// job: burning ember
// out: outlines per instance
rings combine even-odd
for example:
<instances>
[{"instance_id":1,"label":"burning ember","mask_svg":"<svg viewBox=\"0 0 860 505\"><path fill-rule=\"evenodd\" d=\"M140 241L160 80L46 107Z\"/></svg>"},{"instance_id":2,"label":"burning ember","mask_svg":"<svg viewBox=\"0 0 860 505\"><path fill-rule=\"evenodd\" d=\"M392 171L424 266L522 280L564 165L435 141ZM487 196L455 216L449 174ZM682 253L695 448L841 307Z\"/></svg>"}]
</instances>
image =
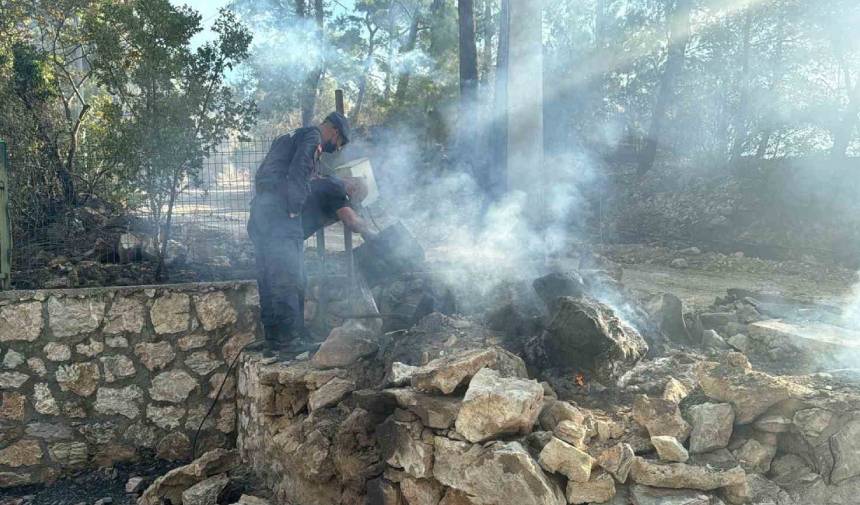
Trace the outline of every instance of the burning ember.
<instances>
[{"instance_id":1,"label":"burning ember","mask_svg":"<svg viewBox=\"0 0 860 505\"><path fill-rule=\"evenodd\" d=\"M587 388L587 384L585 374L581 372L577 372L575 376L575 383L578 387L583 389Z\"/></svg>"}]
</instances>

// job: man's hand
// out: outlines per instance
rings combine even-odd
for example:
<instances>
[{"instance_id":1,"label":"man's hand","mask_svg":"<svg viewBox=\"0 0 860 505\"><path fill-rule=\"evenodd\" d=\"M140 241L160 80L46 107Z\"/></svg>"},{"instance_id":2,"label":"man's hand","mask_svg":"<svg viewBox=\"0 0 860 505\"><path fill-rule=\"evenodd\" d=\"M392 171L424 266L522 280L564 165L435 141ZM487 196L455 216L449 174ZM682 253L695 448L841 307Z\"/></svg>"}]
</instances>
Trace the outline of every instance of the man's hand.
<instances>
[{"instance_id":1,"label":"man's hand","mask_svg":"<svg viewBox=\"0 0 860 505\"><path fill-rule=\"evenodd\" d=\"M344 207L336 211L337 216L343 223L346 227L352 231L368 237L373 235L367 222L363 219L350 207Z\"/></svg>"}]
</instances>

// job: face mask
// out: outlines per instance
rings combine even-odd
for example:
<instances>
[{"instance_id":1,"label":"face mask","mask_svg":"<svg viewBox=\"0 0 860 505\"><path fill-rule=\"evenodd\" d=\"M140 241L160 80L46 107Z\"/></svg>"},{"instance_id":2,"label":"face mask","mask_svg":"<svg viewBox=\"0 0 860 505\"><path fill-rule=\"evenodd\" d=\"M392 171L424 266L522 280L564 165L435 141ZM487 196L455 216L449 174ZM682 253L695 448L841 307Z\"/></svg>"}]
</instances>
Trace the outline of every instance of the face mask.
<instances>
[{"instance_id":1,"label":"face mask","mask_svg":"<svg viewBox=\"0 0 860 505\"><path fill-rule=\"evenodd\" d=\"M329 141L324 144L322 148L324 152L329 153L333 153L337 151L337 144L333 141Z\"/></svg>"}]
</instances>

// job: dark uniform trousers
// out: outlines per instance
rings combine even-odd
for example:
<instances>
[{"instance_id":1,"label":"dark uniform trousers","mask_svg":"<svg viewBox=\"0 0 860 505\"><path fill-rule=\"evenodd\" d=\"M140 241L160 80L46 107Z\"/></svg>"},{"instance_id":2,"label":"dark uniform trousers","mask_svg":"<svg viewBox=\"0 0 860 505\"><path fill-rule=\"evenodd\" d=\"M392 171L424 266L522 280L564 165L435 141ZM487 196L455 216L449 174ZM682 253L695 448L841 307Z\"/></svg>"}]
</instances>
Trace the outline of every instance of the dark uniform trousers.
<instances>
[{"instance_id":1,"label":"dark uniform trousers","mask_svg":"<svg viewBox=\"0 0 860 505\"><path fill-rule=\"evenodd\" d=\"M290 218L283 197L269 191L257 194L252 202L248 230L255 249L257 279L260 298L261 318L267 343L275 348L288 344L291 340L302 337L304 333L304 293L306 282L304 263L304 246L301 216Z\"/></svg>"}]
</instances>

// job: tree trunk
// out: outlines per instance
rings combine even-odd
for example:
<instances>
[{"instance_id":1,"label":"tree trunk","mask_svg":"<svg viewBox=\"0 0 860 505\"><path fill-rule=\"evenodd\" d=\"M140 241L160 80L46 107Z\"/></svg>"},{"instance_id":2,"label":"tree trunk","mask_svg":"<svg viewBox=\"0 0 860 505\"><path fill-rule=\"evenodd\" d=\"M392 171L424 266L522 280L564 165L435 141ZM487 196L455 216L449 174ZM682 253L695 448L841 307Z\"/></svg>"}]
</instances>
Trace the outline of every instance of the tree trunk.
<instances>
[{"instance_id":1,"label":"tree trunk","mask_svg":"<svg viewBox=\"0 0 860 505\"><path fill-rule=\"evenodd\" d=\"M484 150L479 148L478 144L480 136L478 113L478 62L476 40L476 31L473 0L458 0L459 53L460 104L458 118L458 147L460 158L470 166L471 173L477 181L486 182L484 167L486 163L481 162L480 155Z\"/></svg>"},{"instance_id":2,"label":"tree trunk","mask_svg":"<svg viewBox=\"0 0 860 505\"><path fill-rule=\"evenodd\" d=\"M402 54L407 54L413 52L416 46L420 20L420 14L416 11L411 23L406 43L405 43L400 52ZM405 99L411 75L411 68L407 65L400 73L395 93L395 102L402 103Z\"/></svg>"},{"instance_id":3,"label":"tree trunk","mask_svg":"<svg viewBox=\"0 0 860 505\"><path fill-rule=\"evenodd\" d=\"M831 157L835 160L845 159L847 155L847 150L853 137L853 133L857 122L858 114L860 114L860 78L852 87L850 81L847 83L851 91L847 108L838 126L833 133L834 143L831 152Z\"/></svg>"},{"instance_id":4,"label":"tree trunk","mask_svg":"<svg viewBox=\"0 0 860 505\"><path fill-rule=\"evenodd\" d=\"M318 93L319 84L322 78L324 70L324 62L320 61L318 65L310 71L304 82L300 100L302 119L302 126L309 126L314 123L315 109ZM324 18L324 9L323 0L314 0L314 13L316 24L316 29L315 38L318 45L322 46L323 42ZM309 17L310 13L304 0L296 0L296 13L301 17Z\"/></svg>"},{"instance_id":5,"label":"tree trunk","mask_svg":"<svg viewBox=\"0 0 860 505\"><path fill-rule=\"evenodd\" d=\"M751 30L754 17L752 7L748 7L745 15L742 33L742 42L740 62L741 70L738 83L738 91L739 97L738 106L732 127L734 136L730 161L735 164L742 155L747 138L746 125L748 113L749 97L749 76L750 54Z\"/></svg>"},{"instance_id":6,"label":"tree trunk","mask_svg":"<svg viewBox=\"0 0 860 505\"><path fill-rule=\"evenodd\" d=\"M666 121L666 114L675 94L675 87L683 69L686 49L690 35L690 28L691 0L676 0L674 9L668 20L669 24L669 38L666 62L660 79L658 95L654 110L650 131L644 142L644 147L640 159L638 170L640 176L648 172L653 166L656 156L657 150Z\"/></svg>"},{"instance_id":7,"label":"tree trunk","mask_svg":"<svg viewBox=\"0 0 860 505\"><path fill-rule=\"evenodd\" d=\"M490 72L492 65L492 48L495 31L492 22L492 4L491 0L483 0L483 15L482 36L483 40L482 43L481 66L483 73L480 78L482 86L489 82Z\"/></svg>"},{"instance_id":8,"label":"tree trunk","mask_svg":"<svg viewBox=\"0 0 860 505\"><path fill-rule=\"evenodd\" d=\"M499 31L494 100L494 110L496 111L492 125L492 132L490 150L492 157L492 161L487 172L487 189L491 199L498 199L507 191L506 170L507 163L508 123L507 109L508 105L507 78L509 54L510 26L510 13L509 0L500 0Z\"/></svg>"},{"instance_id":9,"label":"tree trunk","mask_svg":"<svg viewBox=\"0 0 860 505\"><path fill-rule=\"evenodd\" d=\"M355 105L350 115L350 120L353 125L357 124L361 113L366 95L368 74L372 66L375 49L375 36L379 28L371 28L371 23L368 15L366 22L369 34L368 39L368 51L363 71L360 77L358 94Z\"/></svg>"}]
</instances>

